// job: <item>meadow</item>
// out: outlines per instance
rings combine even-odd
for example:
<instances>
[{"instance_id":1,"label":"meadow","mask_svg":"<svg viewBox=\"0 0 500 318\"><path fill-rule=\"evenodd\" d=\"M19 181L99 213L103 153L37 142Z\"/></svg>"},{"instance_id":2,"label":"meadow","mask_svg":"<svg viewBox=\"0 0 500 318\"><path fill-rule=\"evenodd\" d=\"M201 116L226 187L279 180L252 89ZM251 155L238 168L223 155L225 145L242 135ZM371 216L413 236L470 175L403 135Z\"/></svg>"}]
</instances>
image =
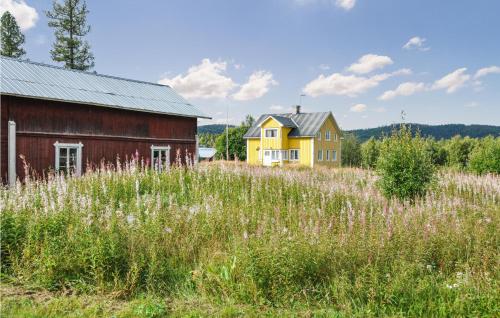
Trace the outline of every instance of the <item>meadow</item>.
<instances>
[{"instance_id":1,"label":"meadow","mask_svg":"<svg viewBox=\"0 0 500 318\"><path fill-rule=\"evenodd\" d=\"M392 317L493 317L500 313L499 268L500 176L489 174L481 176L444 169L439 172L430 192L412 203L385 199L376 186L377 176L370 170L354 168L331 169L325 168L260 168L232 162L203 164L193 167L172 167L168 172L159 174L142 168L140 163L132 162L115 171L106 166L75 179L52 175L47 181L33 181L0 190L1 230L1 311L3 317L124 317L203 316Z\"/></svg>"}]
</instances>

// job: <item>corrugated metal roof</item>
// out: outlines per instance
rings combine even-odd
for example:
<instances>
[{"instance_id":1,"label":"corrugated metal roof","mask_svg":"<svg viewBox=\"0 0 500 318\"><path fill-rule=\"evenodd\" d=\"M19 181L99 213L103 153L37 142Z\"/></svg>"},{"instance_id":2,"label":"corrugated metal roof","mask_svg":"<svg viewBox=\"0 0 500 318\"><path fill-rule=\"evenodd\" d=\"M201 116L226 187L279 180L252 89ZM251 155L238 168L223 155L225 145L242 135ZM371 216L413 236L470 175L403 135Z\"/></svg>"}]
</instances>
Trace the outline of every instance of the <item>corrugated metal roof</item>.
<instances>
[{"instance_id":1,"label":"corrugated metal roof","mask_svg":"<svg viewBox=\"0 0 500 318\"><path fill-rule=\"evenodd\" d=\"M139 111L169 114L190 117L210 118L179 95L170 87L165 85L121 78L93 73L66 69L54 66L9 58L1 57L0 62L0 71L1 75L0 90L2 94L12 95L96 105L134 110Z\"/></svg>"},{"instance_id":2,"label":"corrugated metal roof","mask_svg":"<svg viewBox=\"0 0 500 318\"><path fill-rule=\"evenodd\" d=\"M260 138L260 134L261 130L259 125L270 116L274 118L278 117L283 118L289 118L297 127L292 129L288 135L290 137L310 137L315 136L319 129L321 125L332 112L315 112L313 113L305 113L269 114L265 114L259 117L255 123L247 132L243 138Z\"/></svg>"},{"instance_id":3,"label":"corrugated metal roof","mask_svg":"<svg viewBox=\"0 0 500 318\"><path fill-rule=\"evenodd\" d=\"M297 126L293 120L287 117L286 117L279 115L272 115L272 117L285 127L293 128L297 128Z\"/></svg>"},{"instance_id":4,"label":"corrugated metal roof","mask_svg":"<svg viewBox=\"0 0 500 318\"><path fill-rule=\"evenodd\" d=\"M210 158L214 157L216 153L216 149L214 148L205 148L201 147L198 149L199 157L202 158Z\"/></svg>"}]
</instances>

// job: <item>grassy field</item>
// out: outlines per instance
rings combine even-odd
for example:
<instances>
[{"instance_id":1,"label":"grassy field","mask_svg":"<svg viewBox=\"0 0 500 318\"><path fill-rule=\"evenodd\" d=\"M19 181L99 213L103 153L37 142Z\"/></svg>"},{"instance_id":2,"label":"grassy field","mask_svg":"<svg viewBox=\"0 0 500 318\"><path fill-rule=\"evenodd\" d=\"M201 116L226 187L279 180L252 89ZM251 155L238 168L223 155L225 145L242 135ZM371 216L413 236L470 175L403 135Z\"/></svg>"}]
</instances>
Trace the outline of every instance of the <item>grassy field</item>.
<instances>
[{"instance_id":1,"label":"grassy field","mask_svg":"<svg viewBox=\"0 0 500 318\"><path fill-rule=\"evenodd\" d=\"M381 317L494 317L500 313L499 266L500 176L477 176L448 171L440 172L436 183L426 197L412 204L386 200L375 186L376 177L372 172L359 169L278 169L250 168L243 164L215 163L191 168L173 168L169 173L157 174L133 165L117 172L104 169L78 178L53 178L45 182L29 182L24 186L0 190L1 229L1 309L3 317L109 317L218 316Z\"/></svg>"}]
</instances>

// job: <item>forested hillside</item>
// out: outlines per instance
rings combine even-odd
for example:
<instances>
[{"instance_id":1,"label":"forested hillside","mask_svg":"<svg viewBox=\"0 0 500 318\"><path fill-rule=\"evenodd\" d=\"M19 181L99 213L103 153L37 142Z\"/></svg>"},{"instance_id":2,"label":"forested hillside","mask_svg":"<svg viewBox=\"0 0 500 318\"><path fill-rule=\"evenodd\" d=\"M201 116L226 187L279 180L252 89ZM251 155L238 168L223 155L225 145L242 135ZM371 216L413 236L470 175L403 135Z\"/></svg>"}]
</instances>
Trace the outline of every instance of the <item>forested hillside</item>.
<instances>
[{"instance_id":1,"label":"forested hillside","mask_svg":"<svg viewBox=\"0 0 500 318\"><path fill-rule=\"evenodd\" d=\"M198 134L220 134L224 132L226 128L226 125L224 124L212 124L210 125L206 125L198 126ZM229 125L229 128L236 127L233 125Z\"/></svg>"},{"instance_id":2,"label":"forested hillside","mask_svg":"<svg viewBox=\"0 0 500 318\"><path fill-rule=\"evenodd\" d=\"M500 136L500 126L484 125L472 125L456 124L436 125L414 124L409 124L413 132L417 130L421 131L422 136L429 137L431 136L437 139L449 139L456 135L467 136L474 138L481 138L490 135L497 137ZM380 137L384 134L389 134L394 126L394 124L380 127L364 129L360 129L348 131L354 133L360 142L363 142L367 140L371 137ZM226 126L222 124L215 124L211 125L198 126L198 133L219 134L224 132Z\"/></svg>"},{"instance_id":3,"label":"forested hillside","mask_svg":"<svg viewBox=\"0 0 500 318\"><path fill-rule=\"evenodd\" d=\"M448 139L458 135L465 137L466 136L474 138L481 138L490 135L497 137L500 136L500 126L482 125L472 125L456 124L436 125L410 124L413 133L418 130L421 132L422 136L429 137L433 137L437 139ZM385 134L390 134L394 126L394 125L389 125L380 127L365 129L360 129L349 131L355 134L360 142L363 142L367 140L372 136L378 138ZM395 124L397 127L400 124Z\"/></svg>"}]
</instances>

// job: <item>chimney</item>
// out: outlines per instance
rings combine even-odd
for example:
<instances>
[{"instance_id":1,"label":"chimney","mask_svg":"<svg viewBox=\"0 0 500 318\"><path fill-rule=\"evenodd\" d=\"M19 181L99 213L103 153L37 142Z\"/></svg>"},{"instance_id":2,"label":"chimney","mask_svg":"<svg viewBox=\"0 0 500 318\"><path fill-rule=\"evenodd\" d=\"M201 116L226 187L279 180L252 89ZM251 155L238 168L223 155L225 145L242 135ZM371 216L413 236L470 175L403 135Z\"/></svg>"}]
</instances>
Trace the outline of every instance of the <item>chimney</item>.
<instances>
[{"instance_id":1,"label":"chimney","mask_svg":"<svg viewBox=\"0 0 500 318\"><path fill-rule=\"evenodd\" d=\"M296 110L296 114L300 114L300 112L301 106L299 105L297 105L295 106Z\"/></svg>"}]
</instances>

